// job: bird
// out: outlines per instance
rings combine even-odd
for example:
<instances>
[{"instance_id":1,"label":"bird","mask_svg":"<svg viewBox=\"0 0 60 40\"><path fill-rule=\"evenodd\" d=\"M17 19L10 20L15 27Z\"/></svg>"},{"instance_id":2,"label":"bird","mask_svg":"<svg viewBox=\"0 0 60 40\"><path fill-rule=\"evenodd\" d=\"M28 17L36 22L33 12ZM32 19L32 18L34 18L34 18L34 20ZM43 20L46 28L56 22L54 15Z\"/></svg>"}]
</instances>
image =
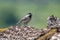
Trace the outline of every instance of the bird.
<instances>
[{"instance_id":1,"label":"bird","mask_svg":"<svg viewBox=\"0 0 60 40\"><path fill-rule=\"evenodd\" d=\"M22 26L22 25L26 27L31 20L32 16L32 13L29 13L26 15L22 18L21 17L21 21L20 19L17 24L18 26Z\"/></svg>"},{"instance_id":2,"label":"bird","mask_svg":"<svg viewBox=\"0 0 60 40\"><path fill-rule=\"evenodd\" d=\"M49 16L47 20L48 20L47 24L48 22L48 26L49 28L57 24L56 20L57 22L57 17L53 15Z\"/></svg>"}]
</instances>

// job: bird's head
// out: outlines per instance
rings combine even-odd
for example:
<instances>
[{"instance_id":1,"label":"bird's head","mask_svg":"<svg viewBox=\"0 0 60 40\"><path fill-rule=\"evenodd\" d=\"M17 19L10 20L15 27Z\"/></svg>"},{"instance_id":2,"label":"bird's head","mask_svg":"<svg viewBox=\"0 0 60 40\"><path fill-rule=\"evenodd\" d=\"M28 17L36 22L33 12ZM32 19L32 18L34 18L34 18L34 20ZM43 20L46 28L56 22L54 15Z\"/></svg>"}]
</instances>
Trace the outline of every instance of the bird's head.
<instances>
[{"instance_id":1,"label":"bird's head","mask_svg":"<svg viewBox=\"0 0 60 40\"><path fill-rule=\"evenodd\" d=\"M31 18L32 17L32 13L28 13L29 17Z\"/></svg>"}]
</instances>

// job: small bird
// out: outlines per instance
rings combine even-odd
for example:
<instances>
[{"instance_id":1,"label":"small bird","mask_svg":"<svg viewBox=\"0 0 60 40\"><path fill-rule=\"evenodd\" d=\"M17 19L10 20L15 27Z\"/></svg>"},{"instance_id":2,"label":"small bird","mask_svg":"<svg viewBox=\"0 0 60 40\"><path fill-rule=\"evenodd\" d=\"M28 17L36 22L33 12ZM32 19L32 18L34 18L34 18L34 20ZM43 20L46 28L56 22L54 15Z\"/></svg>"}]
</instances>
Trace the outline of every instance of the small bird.
<instances>
[{"instance_id":1,"label":"small bird","mask_svg":"<svg viewBox=\"0 0 60 40\"><path fill-rule=\"evenodd\" d=\"M47 22L49 27L53 26L57 24L56 21L57 21L57 17L53 15L49 16L47 20L49 21Z\"/></svg>"},{"instance_id":2,"label":"small bird","mask_svg":"<svg viewBox=\"0 0 60 40\"><path fill-rule=\"evenodd\" d=\"M27 25L30 21L32 17L32 15L33 14L29 13L27 15L20 20L17 24L18 26L22 26L22 25L26 27Z\"/></svg>"}]
</instances>

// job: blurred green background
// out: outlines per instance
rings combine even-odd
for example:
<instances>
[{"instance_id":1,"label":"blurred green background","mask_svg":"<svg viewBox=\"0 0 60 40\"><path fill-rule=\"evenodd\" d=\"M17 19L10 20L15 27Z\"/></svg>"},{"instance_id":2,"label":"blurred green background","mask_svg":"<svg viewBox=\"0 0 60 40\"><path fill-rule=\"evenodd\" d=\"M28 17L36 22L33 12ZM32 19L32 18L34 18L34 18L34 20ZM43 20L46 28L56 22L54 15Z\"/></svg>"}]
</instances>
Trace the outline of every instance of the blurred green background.
<instances>
[{"instance_id":1,"label":"blurred green background","mask_svg":"<svg viewBox=\"0 0 60 40\"><path fill-rule=\"evenodd\" d=\"M37 28L43 28L47 26L47 17L53 14L54 15L60 18L60 0L0 0L0 25L1 29L3 27L8 27L12 25L15 25L18 21L19 20L28 13L31 12L33 15L31 22L28 24Z\"/></svg>"}]
</instances>

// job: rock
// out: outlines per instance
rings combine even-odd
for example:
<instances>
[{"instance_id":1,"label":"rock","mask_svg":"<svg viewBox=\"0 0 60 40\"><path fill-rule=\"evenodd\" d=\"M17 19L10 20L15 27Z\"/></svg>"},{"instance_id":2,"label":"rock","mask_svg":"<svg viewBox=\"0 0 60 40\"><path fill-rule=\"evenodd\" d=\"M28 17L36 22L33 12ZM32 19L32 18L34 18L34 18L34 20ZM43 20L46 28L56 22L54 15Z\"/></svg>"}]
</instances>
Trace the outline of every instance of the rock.
<instances>
[{"instance_id":1,"label":"rock","mask_svg":"<svg viewBox=\"0 0 60 40\"><path fill-rule=\"evenodd\" d=\"M34 28L35 27L29 27L31 26L25 27L20 27L16 26L13 26L9 27L10 28L6 31L2 33L4 34L3 37L0 39L9 38L6 40L10 40L8 39L13 40L11 39L15 40L13 39L18 40L34 40L35 39L42 34L42 32L41 34L42 30ZM0 33L1 35L3 34L1 33Z\"/></svg>"}]
</instances>

